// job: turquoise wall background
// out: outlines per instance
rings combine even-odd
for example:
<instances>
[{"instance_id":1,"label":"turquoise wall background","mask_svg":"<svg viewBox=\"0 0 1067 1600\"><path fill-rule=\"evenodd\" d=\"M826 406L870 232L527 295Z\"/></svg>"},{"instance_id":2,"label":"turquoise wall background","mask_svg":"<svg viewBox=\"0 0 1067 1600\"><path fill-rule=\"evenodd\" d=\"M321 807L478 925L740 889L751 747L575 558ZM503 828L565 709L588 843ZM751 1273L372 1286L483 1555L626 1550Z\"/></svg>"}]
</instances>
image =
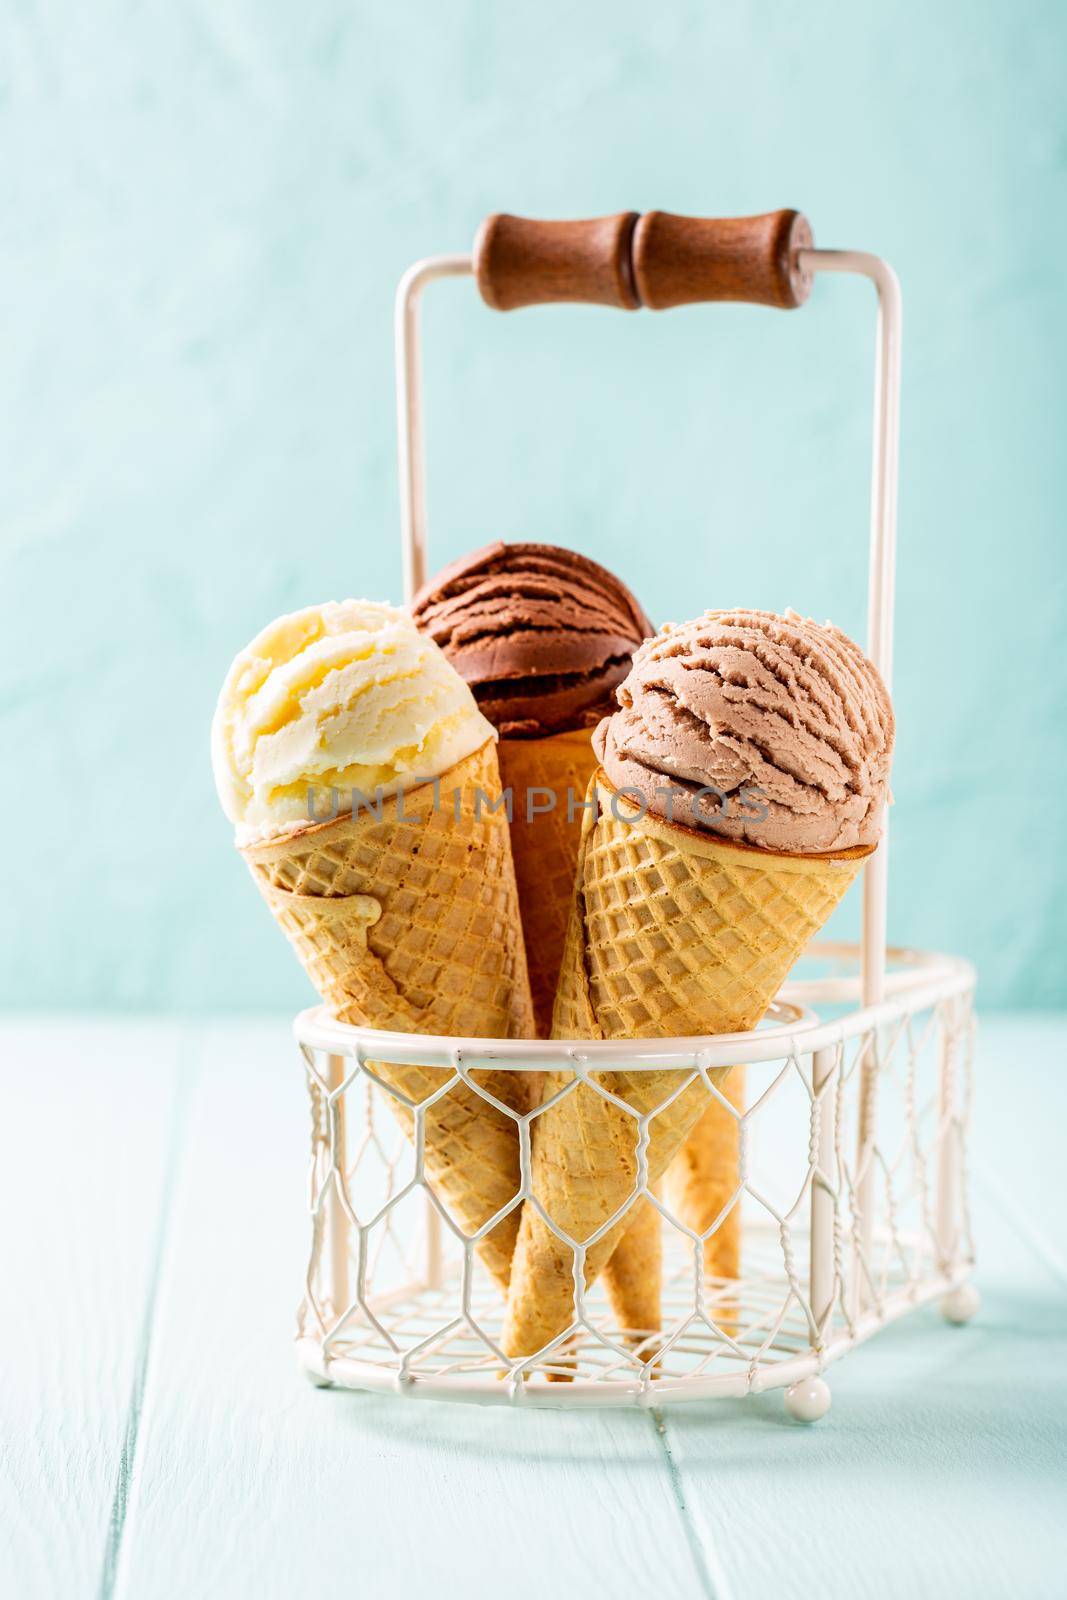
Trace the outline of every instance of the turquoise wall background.
<instances>
[{"instance_id":1,"label":"turquoise wall background","mask_svg":"<svg viewBox=\"0 0 1067 1600\"><path fill-rule=\"evenodd\" d=\"M210 782L207 728L219 683L234 652L273 614L331 596L400 597L390 315L396 277L415 256L469 245L480 217L496 208L559 217L631 209L730 215L795 204L810 214L818 242L883 252L902 276L906 326L891 930L896 941L960 950L978 961L985 1004L1067 1002L1065 449L1067 183L1066 8L1056 0L855 3L449 4L162 0L65 6L44 1L4 22L3 357L2 719L6 885L0 999L5 1006L242 1010L303 1004L309 991L235 855ZM463 282L434 291L426 312L431 557L441 561L499 534L574 544L619 570L660 622L719 605L793 606L863 635L874 301L867 285L825 278L799 314L727 306L631 317L584 307L494 316Z\"/></svg>"}]
</instances>

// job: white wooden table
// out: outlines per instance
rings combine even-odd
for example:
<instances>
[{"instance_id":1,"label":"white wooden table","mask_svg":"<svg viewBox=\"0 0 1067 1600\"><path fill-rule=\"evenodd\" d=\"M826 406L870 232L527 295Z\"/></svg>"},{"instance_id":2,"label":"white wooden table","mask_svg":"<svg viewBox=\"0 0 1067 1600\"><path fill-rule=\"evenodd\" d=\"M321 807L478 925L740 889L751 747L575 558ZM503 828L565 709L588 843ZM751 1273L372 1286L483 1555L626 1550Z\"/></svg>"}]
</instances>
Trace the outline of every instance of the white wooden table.
<instances>
[{"instance_id":1,"label":"white wooden table","mask_svg":"<svg viewBox=\"0 0 1067 1600\"><path fill-rule=\"evenodd\" d=\"M428 1404L313 1390L295 1371L290 1338L307 1242L304 1197L307 1114L301 1070L285 1020L201 1024L159 1021L29 1021L1 1026L0 1197L3 1206L0 1422L0 1594L13 1600L337 1596L563 1598L577 1593L757 1600L847 1596L1061 1596L1067 1592L1067 1195L1067 1017L981 1019L973 1164L982 1315L967 1329L948 1329L933 1309L895 1326L834 1370L832 1415L811 1431L787 1422L780 1396L655 1413L550 1413Z\"/></svg>"}]
</instances>

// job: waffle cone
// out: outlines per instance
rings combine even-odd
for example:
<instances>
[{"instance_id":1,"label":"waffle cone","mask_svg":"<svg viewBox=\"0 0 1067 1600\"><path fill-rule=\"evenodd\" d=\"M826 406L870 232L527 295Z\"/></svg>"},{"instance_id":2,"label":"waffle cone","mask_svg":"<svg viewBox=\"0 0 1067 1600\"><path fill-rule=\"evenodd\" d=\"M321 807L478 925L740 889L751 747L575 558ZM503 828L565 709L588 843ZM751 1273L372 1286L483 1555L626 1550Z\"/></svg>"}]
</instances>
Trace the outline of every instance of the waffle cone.
<instances>
[{"instance_id":1,"label":"waffle cone","mask_svg":"<svg viewBox=\"0 0 1067 1600\"><path fill-rule=\"evenodd\" d=\"M641 1197L627 1216L627 1225L603 1271L603 1278L618 1333L647 1361L655 1356L659 1343L655 1337L661 1325L662 1217L656 1207L647 1198ZM566 1350L554 1354L550 1382L563 1382L572 1380L577 1360Z\"/></svg>"},{"instance_id":2,"label":"waffle cone","mask_svg":"<svg viewBox=\"0 0 1067 1600\"><path fill-rule=\"evenodd\" d=\"M538 739L501 739L498 750L502 783L513 791L511 840L537 1035L546 1039L550 1034L554 999L572 899L583 812L578 805L598 764L591 745L592 729L566 731ZM556 797L552 810L536 809L545 803L545 790ZM568 807L568 795L576 802ZM535 808L530 816L528 802Z\"/></svg>"},{"instance_id":3,"label":"waffle cone","mask_svg":"<svg viewBox=\"0 0 1067 1600\"><path fill-rule=\"evenodd\" d=\"M438 780L382 802L381 818L366 809L242 851L265 899L322 998L341 1021L387 1030L497 1038L531 1038L533 1023L506 816L476 803L477 791L495 798L501 789L495 746L492 740ZM425 1110L424 1168L427 1180L457 1226L469 1237L483 1227L521 1191L517 1123L462 1082ZM446 1069L375 1061L367 1064L383 1084L418 1104L437 1092L452 1074ZM518 1226L517 1205L476 1246L498 1284L506 1287ZM532 1086L526 1074L489 1070L472 1075L482 1089L520 1114L528 1109ZM410 1138L415 1134L413 1110L389 1095L390 1104Z\"/></svg>"},{"instance_id":4,"label":"waffle cone","mask_svg":"<svg viewBox=\"0 0 1067 1600\"><path fill-rule=\"evenodd\" d=\"M580 805L598 763L592 748L592 728L564 731L538 739L501 739L498 748L502 784L512 791L511 841L537 1036L550 1035L555 994L572 900L584 811ZM660 1258L660 1218L653 1207L641 1207L641 1215L626 1232L605 1269L605 1286L619 1328L650 1331L659 1328ZM556 801L551 809L543 811L547 791Z\"/></svg>"},{"instance_id":5,"label":"waffle cone","mask_svg":"<svg viewBox=\"0 0 1067 1600\"><path fill-rule=\"evenodd\" d=\"M758 1023L800 952L840 900L869 851L861 849L824 857L794 857L738 845L649 816L641 818L598 770L589 788L597 793L596 815L584 815L576 887L554 1010L553 1037L619 1039L707 1035L746 1030ZM650 1187L658 1182L710 1103L703 1081L684 1071L615 1071L579 1084L534 1122L533 1192L556 1227L576 1243L586 1245L584 1274L587 1287L604 1268L638 1199L637 1116L656 1113L648 1127L647 1168ZM532 1205L525 1205L517 1243L502 1343L509 1356L531 1356L570 1327L576 1318L572 1246L559 1238ZM572 1082L570 1072L546 1074L544 1101ZM718 1068L710 1074L719 1087L727 1074ZM630 1111L608 1100L599 1089L618 1097Z\"/></svg>"},{"instance_id":6,"label":"waffle cone","mask_svg":"<svg viewBox=\"0 0 1067 1600\"><path fill-rule=\"evenodd\" d=\"M659 1331L661 1326L662 1219L660 1211L643 1195L634 1205L613 1251L603 1269L604 1283L616 1325L621 1333L632 1342L643 1343L650 1356L653 1352L648 1336Z\"/></svg>"},{"instance_id":7,"label":"waffle cone","mask_svg":"<svg viewBox=\"0 0 1067 1600\"><path fill-rule=\"evenodd\" d=\"M668 1169L664 1185L664 1199L669 1210L684 1225L700 1235L712 1226L736 1194L739 1182L740 1122L728 1109L712 1099ZM707 1278L738 1278L740 1272L741 1208L739 1199L704 1243L704 1268ZM745 1068L735 1067L719 1090L740 1114L745 1110Z\"/></svg>"}]
</instances>

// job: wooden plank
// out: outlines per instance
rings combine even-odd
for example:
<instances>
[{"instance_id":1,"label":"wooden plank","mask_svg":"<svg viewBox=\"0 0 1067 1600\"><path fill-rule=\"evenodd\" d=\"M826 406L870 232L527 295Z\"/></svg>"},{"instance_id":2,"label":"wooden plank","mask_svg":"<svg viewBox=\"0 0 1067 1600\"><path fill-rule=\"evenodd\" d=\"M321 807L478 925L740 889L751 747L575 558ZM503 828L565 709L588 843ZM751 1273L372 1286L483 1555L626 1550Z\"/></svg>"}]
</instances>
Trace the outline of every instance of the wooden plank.
<instances>
[{"instance_id":1,"label":"wooden plank","mask_svg":"<svg viewBox=\"0 0 1067 1600\"><path fill-rule=\"evenodd\" d=\"M205 1049L175 1201L173 1237L160 1286L158 1320L116 1595L138 1600L193 1594L261 1597L339 1593L467 1595L499 1590L511 1600L605 1590L624 1600L660 1590L685 1598L708 1593L652 1419L643 1413L523 1413L315 1391L295 1371L290 1337L307 1244L304 1186L308 1114L298 1059L285 1026L216 1028Z\"/></svg>"},{"instance_id":2,"label":"wooden plank","mask_svg":"<svg viewBox=\"0 0 1067 1600\"><path fill-rule=\"evenodd\" d=\"M983 1316L968 1330L945 1330L932 1310L890 1330L832 1372L835 1412L810 1432L785 1422L778 1395L747 1404L669 1411L662 1439L643 1416L516 1414L315 1393L294 1379L287 1343L306 1241L302 1214L305 1106L285 1027L216 1029L204 1049L153 1320L153 1286L176 1115L175 1086L190 1073L178 1029L161 1024L37 1023L0 1030L7 1117L0 1128L0 1203L4 1203L3 1270L9 1305L0 1339L5 1470L0 1476L0 1589L23 1596L229 1594L286 1595L332 1584L407 1592L432 1581L440 1594L476 1593L504 1582L518 1596L594 1582L624 1596L665 1581L679 1595L841 1594L1056 1594L1066 1552L1059 1513L1058 1468L1066 1431L1064 1293L1055 1258L1065 1207L1056 1182L1067 1093L1067 1025L1047 1019L1015 1019L983 1026L973 1147Z\"/></svg>"},{"instance_id":3,"label":"wooden plank","mask_svg":"<svg viewBox=\"0 0 1067 1600\"><path fill-rule=\"evenodd\" d=\"M968 1328L947 1328L933 1307L891 1328L829 1373L835 1408L824 1422L809 1431L787 1421L779 1394L724 1408L714 1416L692 1407L667 1412L667 1442L719 1596L769 1600L861 1594L868 1600L901 1596L1051 1596L1061 1593L1067 1545L1062 1514L1062 1455L1067 1433L1067 1295L1040 1246L1051 1234L1048 1215L1007 1214L998 1197L1001 1190L1042 1208L1057 1183L1067 1105L1067 1076L1062 1070L1067 1020L1034 1028L1017 1019L990 1027L982 1037L974 1124L975 1220L983 1310Z\"/></svg>"},{"instance_id":4,"label":"wooden plank","mask_svg":"<svg viewBox=\"0 0 1067 1600\"><path fill-rule=\"evenodd\" d=\"M155 1271L183 1043L182 1029L166 1023L39 1020L0 1026L0 1062L4 1115L0 1120L0 1271L5 1293L0 1329L0 1435L4 1460L0 1480L0 1592L23 1599L61 1595L67 1600L97 1594L107 1557L109 1528L119 1493L120 1464L128 1444L144 1347L145 1315Z\"/></svg>"}]
</instances>

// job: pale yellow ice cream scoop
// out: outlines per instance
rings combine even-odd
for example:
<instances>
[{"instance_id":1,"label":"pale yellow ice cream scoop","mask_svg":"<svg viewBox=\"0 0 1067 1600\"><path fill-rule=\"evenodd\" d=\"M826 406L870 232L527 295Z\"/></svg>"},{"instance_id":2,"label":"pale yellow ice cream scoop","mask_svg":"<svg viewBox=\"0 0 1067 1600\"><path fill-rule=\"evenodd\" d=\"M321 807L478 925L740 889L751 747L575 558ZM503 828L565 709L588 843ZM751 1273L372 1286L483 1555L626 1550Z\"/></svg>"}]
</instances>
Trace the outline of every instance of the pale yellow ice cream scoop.
<instances>
[{"instance_id":1,"label":"pale yellow ice cream scoop","mask_svg":"<svg viewBox=\"0 0 1067 1600\"><path fill-rule=\"evenodd\" d=\"M309 825L338 789L341 805L350 805L352 792L395 794L443 774L496 736L462 679L435 642L417 631L407 612L389 605L359 600L326 603L282 616L260 632L233 662L221 691L212 726L212 760L217 789L225 814L234 823L238 845L279 836Z\"/></svg>"}]
</instances>

